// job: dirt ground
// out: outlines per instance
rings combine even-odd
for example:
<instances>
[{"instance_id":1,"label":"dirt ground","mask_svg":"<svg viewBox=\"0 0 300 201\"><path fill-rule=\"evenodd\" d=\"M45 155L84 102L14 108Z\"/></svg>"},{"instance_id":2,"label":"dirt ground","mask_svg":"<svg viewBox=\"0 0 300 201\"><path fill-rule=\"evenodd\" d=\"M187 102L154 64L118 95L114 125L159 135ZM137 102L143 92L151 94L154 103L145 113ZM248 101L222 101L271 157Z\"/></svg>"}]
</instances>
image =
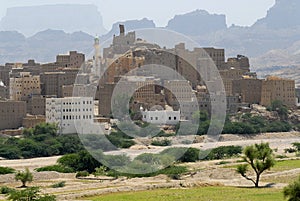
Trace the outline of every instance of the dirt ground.
<instances>
[{"instance_id":1,"label":"dirt ground","mask_svg":"<svg viewBox=\"0 0 300 201\"><path fill-rule=\"evenodd\" d=\"M131 191L146 190L158 188L178 188L200 186L218 185L233 186L253 186L251 182L246 180L236 173L234 168L223 168L222 165L216 165L219 161L200 161L195 163L188 163L184 164L191 170L192 174L182 175L180 180L173 180L163 175L147 178L136 178L130 179L124 178L120 178L113 180L106 180L107 178L95 178L88 180L76 179L74 174L65 174L54 172L34 172L34 182L30 183L29 186L41 186L43 192L55 194L59 200L74 200L79 199L84 200L84 197L108 193L124 191ZM291 147L291 143L296 142L300 142L300 133L294 132L288 133L271 133L254 136L236 135L222 135L218 142L197 143L191 146L199 148L214 146L238 145L244 146L256 143L265 142L269 142L271 147L277 149L276 155L283 154L285 148ZM59 156L54 157L40 158L21 160L0 160L0 166L12 167L18 170L22 170L26 167L33 171L36 168L55 164ZM283 177L287 176L296 178L300 173L300 167L295 169L279 172L266 172L262 177L266 179L274 177ZM0 176L0 186L5 185L13 187L20 186L20 183L14 181L14 174ZM66 186L62 188L52 188L51 185L60 181L66 181ZM270 185L275 188L283 188L287 183L278 183ZM231 162L230 165L234 164L238 159L229 159L225 161ZM261 182L262 185L268 185L268 183ZM4 199L3 195L0 199Z\"/></svg>"}]
</instances>

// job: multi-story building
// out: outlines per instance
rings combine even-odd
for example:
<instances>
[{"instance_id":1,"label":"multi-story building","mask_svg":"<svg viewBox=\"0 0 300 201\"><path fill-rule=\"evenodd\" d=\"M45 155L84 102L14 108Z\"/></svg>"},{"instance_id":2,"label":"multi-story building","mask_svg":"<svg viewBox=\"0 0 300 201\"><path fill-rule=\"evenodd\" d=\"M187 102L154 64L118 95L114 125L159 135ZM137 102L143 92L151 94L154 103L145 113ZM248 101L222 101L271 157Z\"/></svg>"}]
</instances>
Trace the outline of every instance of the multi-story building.
<instances>
[{"instance_id":1,"label":"multi-story building","mask_svg":"<svg viewBox=\"0 0 300 201\"><path fill-rule=\"evenodd\" d=\"M0 79L0 99L8 99L9 97L9 91L8 87L4 85L4 84Z\"/></svg>"},{"instance_id":2,"label":"multi-story building","mask_svg":"<svg viewBox=\"0 0 300 201\"><path fill-rule=\"evenodd\" d=\"M85 55L81 53L77 53L77 51L70 51L69 54L65 54L57 55L56 60L56 64L58 64L60 66L70 68L80 68L85 61Z\"/></svg>"},{"instance_id":3,"label":"multi-story building","mask_svg":"<svg viewBox=\"0 0 300 201\"><path fill-rule=\"evenodd\" d=\"M176 110L179 109L177 104L181 102L187 102L192 100L193 94L192 88L189 81L183 80L168 80L164 82L165 94L166 99L167 103L171 106Z\"/></svg>"},{"instance_id":4,"label":"multi-story building","mask_svg":"<svg viewBox=\"0 0 300 201\"><path fill-rule=\"evenodd\" d=\"M74 85L63 85L62 88L62 96L65 97L94 97L96 94L96 90L97 90L95 86L90 84L76 84Z\"/></svg>"},{"instance_id":5,"label":"multi-story building","mask_svg":"<svg viewBox=\"0 0 300 201\"><path fill-rule=\"evenodd\" d=\"M23 119L26 115L26 103L22 101L14 101L10 100L6 101L1 101L0 99L0 130L7 129L16 129L22 126L22 121Z\"/></svg>"},{"instance_id":6,"label":"multi-story building","mask_svg":"<svg viewBox=\"0 0 300 201\"><path fill-rule=\"evenodd\" d=\"M59 71L61 72L46 72L41 74L41 81L42 95L46 95L44 96L51 95L51 96L55 95L60 98L63 97L62 88L65 85L73 85L75 82L77 75L78 71L76 70L70 70L68 71L63 71L65 72Z\"/></svg>"},{"instance_id":7,"label":"multi-story building","mask_svg":"<svg viewBox=\"0 0 300 201\"><path fill-rule=\"evenodd\" d=\"M59 128L59 132L62 134L83 133L88 126L93 124L94 114L94 102L92 97L68 97L64 98L46 98L46 122L53 123L57 123ZM78 125L80 121L81 127L75 126L76 122ZM80 129L80 131L77 130Z\"/></svg>"},{"instance_id":8,"label":"multi-story building","mask_svg":"<svg viewBox=\"0 0 300 201\"><path fill-rule=\"evenodd\" d=\"M45 115L45 113L46 97L44 96L38 95L34 95L29 98L26 103L27 103L27 113L33 115Z\"/></svg>"},{"instance_id":9,"label":"multi-story building","mask_svg":"<svg viewBox=\"0 0 300 201\"><path fill-rule=\"evenodd\" d=\"M29 73L31 72L21 72L20 75L21 76L10 78L10 98L11 100L20 101L26 101L33 95L39 95L41 94L40 81L40 76L33 76Z\"/></svg>"},{"instance_id":10,"label":"multi-story building","mask_svg":"<svg viewBox=\"0 0 300 201\"><path fill-rule=\"evenodd\" d=\"M132 94L126 94L132 96L131 107L132 111L137 112L139 111L140 105L147 109L149 109L154 106L159 105L164 108L165 104L165 96L161 93L160 80L153 77L135 76L124 76L118 83L118 90L124 92L128 91L128 90L133 88ZM104 116L109 116L111 113L111 104L113 92L115 90L116 84L112 83L108 83L100 85L99 94L99 115Z\"/></svg>"},{"instance_id":11,"label":"multi-story building","mask_svg":"<svg viewBox=\"0 0 300 201\"><path fill-rule=\"evenodd\" d=\"M254 104L260 104L262 93L262 80L254 78L248 77L244 77L243 79L235 80L232 81L232 93L233 95L237 95L241 97L241 101L245 103Z\"/></svg>"},{"instance_id":12,"label":"multi-story building","mask_svg":"<svg viewBox=\"0 0 300 201\"><path fill-rule=\"evenodd\" d=\"M273 102L271 101L279 100L283 102L286 106L290 107L294 107L296 106L295 85L295 81L293 80L285 79L277 77L271 76L262 81L262 90L261 101L261 105L268 106Z\"/></svg>"}]
</instances>

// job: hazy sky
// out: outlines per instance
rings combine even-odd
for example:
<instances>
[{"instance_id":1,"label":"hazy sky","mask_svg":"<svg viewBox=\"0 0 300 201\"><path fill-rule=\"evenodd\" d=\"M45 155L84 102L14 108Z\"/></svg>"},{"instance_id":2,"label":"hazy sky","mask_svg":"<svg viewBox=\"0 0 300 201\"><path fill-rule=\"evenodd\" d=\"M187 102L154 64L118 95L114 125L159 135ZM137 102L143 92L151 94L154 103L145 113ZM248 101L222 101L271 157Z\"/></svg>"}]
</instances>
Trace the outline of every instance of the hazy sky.
<instances>
[{"instance_id":1,"label":"hazy sky","mask_svg":"<svg viewBox=\"0 0 300 201\"><path fill-rule=\"evenodd\" d=\"M82 4L96 4L103 17L104 25L106 29L110 29L112 24L118 21L122 21L130 19L140 19L144 17L154 20L157 26L165 26L169 20L176 14L181 14L192 11L196 9L205 9L211 13L226 14L227 18L227 25L230 26L231 24L242 25L252 25L256 20L265 16L268 9L274 5L275 0L125 0L127 1L121 0L0 0L0 19L4 16L7 8L11 7L22 6L42 5L49 4L71 3Z\"/></svg>"}]
</instances>

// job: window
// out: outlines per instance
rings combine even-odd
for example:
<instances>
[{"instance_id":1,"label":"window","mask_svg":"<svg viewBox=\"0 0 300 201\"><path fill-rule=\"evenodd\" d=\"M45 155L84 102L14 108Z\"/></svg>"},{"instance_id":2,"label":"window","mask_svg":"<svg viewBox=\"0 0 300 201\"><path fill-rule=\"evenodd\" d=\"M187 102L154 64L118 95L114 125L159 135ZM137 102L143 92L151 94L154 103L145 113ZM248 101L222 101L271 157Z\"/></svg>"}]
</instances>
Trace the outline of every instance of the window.
<instances>
[{"instance_id":1,"label":"window","mask_svg":"<svg viewBox=\"0 0 300 201\"><path fill-rule=\"evenodd\" d=\"M174 117L174 120L178 119L176 118L178 117Z\"/></svg>"},{"instance_id":2,"label":"window","mask_svg":"<svg viewBox=\"0 0 300 201\"><path fill-rule=\"evenodd\" d=\"M171 116L170 115L169 120L171 120Z\"/></svg>"}]
</instances>

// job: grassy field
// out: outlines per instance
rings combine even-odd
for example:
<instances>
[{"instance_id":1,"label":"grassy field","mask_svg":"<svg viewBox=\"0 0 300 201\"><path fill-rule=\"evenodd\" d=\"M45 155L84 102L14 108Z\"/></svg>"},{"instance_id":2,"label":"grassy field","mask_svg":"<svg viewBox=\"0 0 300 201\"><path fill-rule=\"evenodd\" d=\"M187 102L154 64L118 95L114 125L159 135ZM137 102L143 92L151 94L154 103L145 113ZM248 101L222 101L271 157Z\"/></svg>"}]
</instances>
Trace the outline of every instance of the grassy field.
<instances>
[{"instance_id":1,"label":"grassy field","mask_svg":"<svg viewBox=\"0 0 300 201\"><path fill-rule=\"evenodd\" d=\"M271 170L276 171L282 171L294 169L300 168L300 160L286 160L284 161L277 161L275 165Z\"/></svg>"},{"instance_id":2,"label":"grassy field","mask_svg":"<svg viewBox=\"0 0 300 201\"><path fill-rule=\"evenodd\" d=\"M282 193L280 189L262 188L257 189L253 188L224 187L200 187L202 188L182 189L161 189L148 191L132 192L109 194L91 198L88 198L88 200L99 201L138 201L142 200L153 201L284 201Z\"/></svg>"}]
</instances>

